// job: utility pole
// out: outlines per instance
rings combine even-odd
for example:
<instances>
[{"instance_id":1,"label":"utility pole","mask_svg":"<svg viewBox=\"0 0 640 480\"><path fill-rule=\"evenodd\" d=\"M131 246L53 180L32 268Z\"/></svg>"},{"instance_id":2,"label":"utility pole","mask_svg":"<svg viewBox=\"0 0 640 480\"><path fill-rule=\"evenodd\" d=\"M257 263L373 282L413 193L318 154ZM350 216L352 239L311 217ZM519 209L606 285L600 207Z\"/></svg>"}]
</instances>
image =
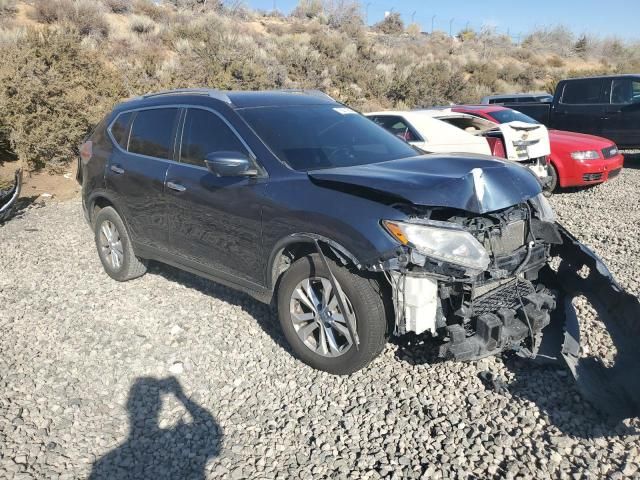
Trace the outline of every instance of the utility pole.
<instances>
[{"instance_id":1,"label":"utility pole","mask_svg":"<svg viewBox=\"0 0 640 480\"><path fill-rule=\"evenodd\" d=\"M274 13L277 12L277 0L273 0L273 11Z\"/></svg>"},{"instance_id":2,"label":"utility pole","mask_svg":"<svg viewBox=\"0 0 640 480\"><path fill-rule=\"evenodd\" d=\"M434 31L435 20L437 16L435 15L433 15L431 21L431 32L433 35Z\"/></svg>"},{"instance_id":3,"label":"utility pole","mask_svg":"<svg viewBox=\"0 0 640 480\"><path fill-rule=\"evenodd\" d=\"M455 18L452 18L449 23L450 27L449 29L450 37L453 37L452 32L452 27L455 20Z\"/></svg>"},{"instance_id":4,"label":"utility pole","mask_svg":"<svg viewBox=\"0 0 640 480\"><path fill-rule=\"evenodd\" d=\"M412 24L415 23L414 20L416 13L416 11L413 11L412 15L411 13L411 22Z\"/></svg>"},{"instance_id":5,"label":"utility pole","mask_svg":"<svg viewBox=\"0 0 640 480\"><path fill-rule=\"evenodd\" d=\"M367 2L365 6L365 20L367 27L369 24L369 8L371 4L371 2Z\"/></svg>"}]
</instances>

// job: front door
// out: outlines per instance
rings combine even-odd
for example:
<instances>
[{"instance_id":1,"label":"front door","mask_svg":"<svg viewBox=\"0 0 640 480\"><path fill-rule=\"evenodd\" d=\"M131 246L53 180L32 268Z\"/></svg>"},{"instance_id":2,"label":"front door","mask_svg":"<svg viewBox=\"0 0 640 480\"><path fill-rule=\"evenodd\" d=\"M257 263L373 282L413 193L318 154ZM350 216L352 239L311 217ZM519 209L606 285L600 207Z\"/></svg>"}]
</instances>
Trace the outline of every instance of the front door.
<instances>
[{"instance_id":1,"label":"front door","mask_svg":"<svg viewBox=\"0 0 640 480\"><path fill-rule=\"evenodd\" d=\"M602 136L614 141L620 146L629 146L636 147L640 146L640 79L634 78L617 78L612 80L611 93L611 103L608 105L603 122L603 129Z\"/></svg>"},{"instance_id":2,"label":"front door","mask_svg":"<svg viewBox=\"0 0 640 480\"><path fill-rule=\"evenodd\" d=\"M175 133L180 109L164 107L122 113L111 126L110 133L118 147L114 147L106 173L107 188L117 196L118 205L123 211L126 223L133 240L160 249L166 249L167 244L164 184L169 164L168 160L173 159Z\"/></svg>"},{"instance_id":3,"label":"front door","mask_svg":"<svg viewBox=\"0 0 640 480\"><path fill-rule=\"evenodd\" d=\"M204 159L208 153L223 151L239 151L249 155L248 150L227 122L211 110L198 108L188 108L185 114L179 151L179 163L172 163L167 174L166 184L169 239L172 251L178 253L187 265L238 282L264 285L264 257L262 251L262 233L261 218L263 193L266 186L265 178L239 177L218 177L207 169Z\"/></svg>"},{"instance_id":4,"label":"front door","mask_svg":"<svg viewBox=\"0 0 640 480\"><path fill-rule=\"evenodd\" d=\"M595 135L601 134L603 116L608 103L608 83L603 78L569 81L564 85L563 92L559 102L554 108L553 117L553 128L563 130Z\"/></svg>"}]
</instances>

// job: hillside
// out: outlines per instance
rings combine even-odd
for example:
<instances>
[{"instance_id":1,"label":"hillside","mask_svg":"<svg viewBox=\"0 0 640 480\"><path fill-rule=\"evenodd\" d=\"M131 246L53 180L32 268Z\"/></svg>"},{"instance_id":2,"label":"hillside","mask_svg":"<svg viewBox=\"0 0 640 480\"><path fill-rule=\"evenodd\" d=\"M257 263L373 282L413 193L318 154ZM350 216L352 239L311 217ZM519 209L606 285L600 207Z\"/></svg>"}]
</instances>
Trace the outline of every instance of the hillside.
<instances>
[{"instance_id":1,"label":"hillside","mask_svg":"<svg viewBox=\"0 0 640 480\"><path fill-rule=\"evenodd\" d=\"M285 18L216 3L191 0L156 5L147 0L34 0L29 2L0 0L0 52L4 61L0 67L0 139L4 149L13 151L32 168L63 168L75 155L78 142L112 105L120 99L153 90L201 85L224 89L317 88L361 110L477 101L481 96L494 92L551 90L558 78L591 73L640 70L640 48L620 41L576 37L561 27L530 33L519 46L489 30L481 32L463 31L454 39L440 32L423 35L415 25L405 26L395 17L374 28L364 28L357 3L339 2L341 10L325 8L320 1L304 1L292 17Z\"/></svg>"}]
</instances>

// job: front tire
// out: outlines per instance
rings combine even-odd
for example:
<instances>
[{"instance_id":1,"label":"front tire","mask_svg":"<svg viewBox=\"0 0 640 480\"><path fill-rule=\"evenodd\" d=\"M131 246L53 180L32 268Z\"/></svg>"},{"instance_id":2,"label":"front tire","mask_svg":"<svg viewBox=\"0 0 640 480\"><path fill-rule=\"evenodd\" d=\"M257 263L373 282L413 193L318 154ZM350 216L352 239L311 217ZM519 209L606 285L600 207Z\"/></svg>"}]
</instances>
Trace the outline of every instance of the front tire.
<instances>
[{"instance_id":1,"label":"front tire","mask_svg":"<svg viewBox=\"0 0 640 480\"><path fill-rule=\"evenodd\" d=\"M147 270L145 261L135 256L129 236L123 221L115 209L111 207L105 207L97 214L94 225L95 241L99 256L106 273L112 278L118 281L127 281L142 276Z\"/></svg>"},{"instance_id":2,"label":"front tire","mask_svg":"<svg viewBox=\"0 0 640 480\"><path fill-rule=\"evenodd\" d=\"M548 169L548 174L551 179L544 192L545 196L549 197L554 192L558 189L559 184L559 180L558 173L555 167L549 162Z\"/></svg>"},{"instance_id":3,"label":"front tire","mask_svg":"<svg viewBox=\"0 0 640 480\"><path fill-rule=\"evenodd\" d=\"M330 281L330 276L318 254L312 254L297 261L285 272L278 288L278 316L285 336L296 355L304 362L314 368L338 375L350 374L364 367L380 354L387 341L388 330L387 313L379 282L356 274L328 259L331 270L347 298L347 306L353 313L360 342L357 349L349 334L346 319L341 312Z\"/></svg>"}]
</instances>

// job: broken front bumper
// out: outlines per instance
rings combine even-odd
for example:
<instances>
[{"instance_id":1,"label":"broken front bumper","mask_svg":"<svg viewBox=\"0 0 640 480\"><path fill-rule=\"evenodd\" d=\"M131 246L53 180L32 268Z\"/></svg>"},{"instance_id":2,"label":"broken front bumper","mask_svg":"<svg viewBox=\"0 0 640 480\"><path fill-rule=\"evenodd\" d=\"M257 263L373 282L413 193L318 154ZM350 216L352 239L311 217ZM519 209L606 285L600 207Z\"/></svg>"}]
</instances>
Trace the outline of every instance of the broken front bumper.
<instances>
[{"instance_id":1,"label":"broken front bumper","mask_svg":"<svg viewBox=\"0 0 640 480\"><path fill-rule=\"evenodd\" d=\"M578 240L563 227L558 226L564 243L554 246L552 253L560 257L561 262L557 273L548 268L541 272L543 282L558 291L558 306L553 315L551 325L545 329L543 340L539 355L544 357L563 358L576 380L578 388L584 397L597 408L616 420L640 416L640 303L637 297L628 293L618 284L600 258ZM607 368L599 358L581 356L579 323L572 301L576 296L584 295L597 311L599 317L609 332L617 352L613 366ZM588 270L588 275L579 275L585 266Z\"/></svg>"}]
</instances>

